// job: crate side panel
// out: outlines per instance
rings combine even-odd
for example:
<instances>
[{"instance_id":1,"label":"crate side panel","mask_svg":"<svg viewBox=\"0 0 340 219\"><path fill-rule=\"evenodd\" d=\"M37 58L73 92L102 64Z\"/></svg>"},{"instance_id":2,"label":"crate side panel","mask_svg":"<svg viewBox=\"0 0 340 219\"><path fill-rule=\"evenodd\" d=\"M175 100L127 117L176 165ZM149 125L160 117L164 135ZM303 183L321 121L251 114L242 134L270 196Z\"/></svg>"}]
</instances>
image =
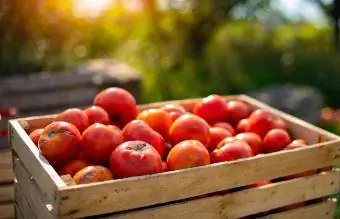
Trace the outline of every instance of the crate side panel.
<instances>
[{"instance_id":1,"label":"crate side panel","mask_svg":"<svg viewBox=\"0 0 340 219\"><path fill-rule=\"evenodd\" d=\"M335 201L329 200L328 200L318 203L307 206L279 213L268 215L264 217L260 217L257 219L294 219L292 218L301 219L333 219L334 217L336 205Z\"/></svg>"},{"instance_id":2,"label":"crate side panel","mask_svg":"<svg viewBox=\"0 0 340 219\"><path fill-rule=\"evenodd\" d=\"M149 209L126 213L127 214L109 216L105 218L126 219L174 218L204 218L209 219L222 218L235 219L263 212L280 207L292 204L326 196L333 194L337 191L340 184L339 172L329 172L327 173L286 181L257 188L244 190L237 192L228 194L221 196L216 196L184 202L178 204L166 205Z\"/></svg>"},{"instance_id":3,"label":"crate side panel","mask_svg":"<svg viewBox=\"0 0 340 219\"><path fill-rule=\"evenodd\" d=\"M17 190L17 195L23 196L28 203L32 210L37 213L38 217L44 219L57 218L57 206L54 207L44 200L44 196L43 191L40 190L36 183L34 178L28 171L21 162L19 158L14 158L15 167L14 171L16 176L16 181L15 186Z\"/></svg>"},{"instance_id":4,"label":"crate side panel","mask_svg":"<svg viewBox=\"0 0 340 219\"><path fill-rule=\"evenodd\" d=\"M131 209L183 199L251 184L264 180L272 179L319 168L326 167L340 163L340 146L338 141L330 143L324 143L319 145L298 150L286 151L279 152L260 157L255 157L228 163L213 164L213 165L166 173L120 180L109 181L87 185L80 185L61 189L60 194L61 201L60 210L62 215L75 215L83 216L114 212ZM303 160L313 160L313 162L300 162Z\"/></svg>"},{"instance_id":5,"label":"crate side panel","mask_svg":"<svg viewBox=\"0 0 340 219\"><path fill-rule=\"evenodd\" d=\"M31 140L24 130L20 125L17 120L10 120L10 142L13 149L18 157L25 167L34 178L42 192L44 190L44 197L51 205L55 206L58 199L56 195L57 188L59 187L66 186L62 180L53 168L44 157L40 155L40 153L38 149Z\"/></svg>"}]
</instances>

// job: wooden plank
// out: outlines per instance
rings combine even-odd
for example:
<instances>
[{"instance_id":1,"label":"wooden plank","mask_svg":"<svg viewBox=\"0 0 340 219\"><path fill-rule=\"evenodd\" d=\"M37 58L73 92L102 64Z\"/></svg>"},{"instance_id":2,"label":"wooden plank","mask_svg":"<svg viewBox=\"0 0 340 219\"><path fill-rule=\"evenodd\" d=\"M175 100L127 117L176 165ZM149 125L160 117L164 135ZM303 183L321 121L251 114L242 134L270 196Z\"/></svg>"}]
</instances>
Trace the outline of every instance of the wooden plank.
<instances>
[{"instance_id":1,"label":"wooden plank","mask_svg":"<svg viewBox=\"0 0 340 219\"><path fill-rule=\"evenodd\" d=\"M14 184L6 184L4 185L0 185L0 202L5 202L14 201Z\"/></svg>"},{"instance_id":2,"label":"wooden plank","mask_svg":"<svg viewBox=\"0 0 340 219\"><path fill-rule=\"evenodd\" d=\"M0 108L4 108L15 107L19 109L23 113L26 111L30 111L40 109L47 109L65 107L71 107L74 105L84 105L92 103L95 96L98 92L98 88L81 88L76 90L69 90L53 91L45 93L36 93L19 96L15 98L11 97L2 97L0 100Z\"/></svg>"},{"instance_id":3,"label":"wooden plank","mask_svg":"<svg viewBox=\"0 0 340 219\"><path fill-rule=\"evenodd\" d=\"M41 156L38 149L31 140L19 123L18 120L10 120L10 145L20 158L20 160L34 178L41 191L44 191L44 199L55 208L58 199L58 195L56 195L57 188L60 187L66 186L65 184L54 169L43 156Z\"/></svg>"},{"instance_id":4,"label":"wooden plank","mask_svg":"<svg viewBox=\"0 0 340 219\"><path fill-rule=\"evenodd\" d=\"M2 169L9 168L7 169L12 169L12 158L11 149L7 148L5 149L1 149L0 152L0 168Z\"/></svg>"},{"instance_id":5,"label":"wooden plank","mask_svg":"<svg viewBox=\"0 0 340 219\"><path fill-rule=\"evenodd\" d=\"M340 163L340 146L339 141L327 142L297 150L276 152L265 156L258 157L254 157L227 163L221 163L200 167L146 176L134 177L121 180L108 181L89 185L78 185L60 189L60 211L62 215L69 216L83 216L114 212L168 202L187 198L251 184L263 180L267 180L315 169L331 166ZM303 161L314 161L312 162L301 162Z\"/></svg>"},{"instance_id":6,"label":"wooden plank","mask_svg":"<svg viewBox=\"0 0 340 219\"><path fill-rule=\"evenodd\" d=\"M0 219L10 219L14 218L14 204L12 203L7 203L5 204L0 204Z\"/></svg>"},{"instance_id":7,"label":"wooden plank","mask_svg":"<svg viewBox=\"0 0 340 219\"><path fill-rule=\"evenodd\" d=\"M291 180L264 186L260 188L248 189L220 196L216 196L168 205L116 215L108 218L123 219L130 219L177 218L202 218L209 219L222 218L235 219L262 212L291 204L297 203L330 195L336 193L340 185L340 171L335 171L308 177Z\"/></svg>"},{"instance_id":8,"label":"wooden plank","mask_svg":"<svg viewBox=\"0 0 340 219\"><path fill-rule=\"evenodd\" d=\"M23 218L26 219L37 218L36 214L35 213L32 209L28 202L25 198L22 192L18 186L16 184L15 186L15 205L18 206L19 209L22 214Z\"/></svg>"},{"instance_id":9,"label":"wooden plank","mask_svg":"<svg viewBox=\"0 0 340 219\"><path fill-rule=\"evenodd\" d=\"M322 202L303 207L287 211L258 218L259 219L294 219L292 218L301 219L333 219L334 217L335 212L336 204L333 200L327 200Z\"/></svg>"},{"instance_id":10,"label":"wooden plank","mask_svg":"<svg viewBox=\"0 0 340 219\"><path fill-rule=\"evenodd\" d=\"M16 182L16 187L18 191L18 195L23 196L28 203L33 212L37 212L38 218L46 219L53 218L57 218L57 208L51 208L49 203L44 198L44 191L41 191L39 187L34 179L25 167L24 167L19 158L14 158L15 168L15 173L17 181Z\"/></svg>"},{"instance_id":11,"label":"wooden plank","mask_svg":"<svg viewBox=\"0 0 340 219\"><path fill-rule=\"evenodd\" d=\"M58 73L60 74L46 72L44 73L36 74L24 77L23 76L17 77L12 77L6 78L0 81L0 93L9 94L13 94L42 91L51 90L55 90L69 88L79 87L94 86L99 85L105 83L116 83L117 79L113 77L109 77L104 75L99 75L99 76L87 74L67 73ZM101 76L101 80L97 79Z\"/></svg>"},{"instance_id":12,"label":"wooden plank","mask_svg":"<svg viewBox=\"0 0 340 219\"><path fill-rule=\"evenodd\" d=\"M336 135L317 127L302 120L296 117L290 115L274 108L268 105L248 96L244 95L240 95L239 97L242 101L243 100L252 106L256 108L264 108L266 109L275 115L280 117L286 121L290 131L295 135L295 137L301 138L305 140L310 144L313 144L326 141L328 140L339 139L339 136Z\"/></svg>"},{"instance_id":13,"label":"wooden plank","mask_svg":"<svg viewBox=\"0 0 340 219\"><path fill-rule=\"evenodd\" d=\"M24 219L24 217L21 211L18 206L18 205L15 204L14 206L15 212L15 218L18 219Z\"/></svg>"}]
</instances>

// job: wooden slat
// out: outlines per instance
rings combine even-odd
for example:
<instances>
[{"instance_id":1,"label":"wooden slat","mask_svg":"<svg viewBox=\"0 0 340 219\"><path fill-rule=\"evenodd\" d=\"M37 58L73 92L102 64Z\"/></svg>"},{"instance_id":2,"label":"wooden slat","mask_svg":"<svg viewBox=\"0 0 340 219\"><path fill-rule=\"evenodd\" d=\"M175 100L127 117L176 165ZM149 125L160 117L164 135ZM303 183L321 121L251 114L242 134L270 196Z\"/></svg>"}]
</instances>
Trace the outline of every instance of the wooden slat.
<instances>
[{"instance_id":1,"label":"wooden slat","mask_svg":"<svg viewBox=\"0 0 340 219\"><path fill-rule=\"evenodd\" d=\"M19 209L22 214L22 218L26 219L37 218L36 214L35 213L32 209L19 187L16 184L15 187L15 205L18 206Z\"/></svg>"},{"instance_id":2,"label":"wooden slat","mask_svg":"<svg viewBox=\"0 0 340 219\"><path fill-rule=\"evenodd\" d=\"M41 156L38 149L30 139L18 122L18 120L10 120L10 145L20 158L20 160L34 178L42 192L44 190L44 197L48 203L52 205L55 209L58 198L56 194L57 188L60 187L66 186L54 169L43 156Z\"/></svg>"},{"instance_id":3,"label":"wooden slat","mask_svg":"<svg viewBox=\"0 0 340 219\"><path fill-rule=\"evenodd\" d=\"M336 204L335 202L331 200L327 200L322 202L303 207L287 211L258 218L259 219L311 219L333 219L334 217L335 212Z\"/></svg>"},{"instance_id":4,"label":"wooden slat","mask_svg":"<svg viewBox=\"0 0 340 219\"><path fill-rule=\"evenodd\" d=\"M5 204L0 204L0 219L10 219L14 218L14 204L12 203L7 203Z\"/></svg>"},{"instance_id":5,"label":"wooden slat","mask_svg":"<svg viewBox=\"0 0 340 219\"><path fill-rule=\"evenodd\" d=\"M259 181L277 178L314 169L331 166L340 163L340 147L339 140L297 150L276 152L262 157L254 157L227 163L221 163L178 171L131 178L127 179L110 181L88 185L81 185L68 187L59 189L61 194L60 211L62 215L84 216L125 210L187 198L251 184ZM314 161L312 162L301 162L303 161ZM114 191L110 193L107 191Z\"/></svg>"},{"instance_id":6,"label":"wooden slat","mask_svg":"<svg viewBox=\"0 0 340 219\"><path fill-rule=\"evenodd\" d=\"M83 105L92 103L93 99L98 92L98 88L83 88L75 90L69 90L53 91L46 93L37 93L29 94L21 96L15 98L11 97L4 97L0 99L0 108L5 108L14 107L18 108L22 112L43 109L47 109L65 107L71 107L75 105Z\"/></svg>"},{"instance_id":7,"label":"wooden slat","mask_svg":"<svg viewBox=\"0 0 340 219\"><path fill-rule=\"evenodd\" d=\"M14 184L6 184L4 185L0 185L0 202L5 202L14 201Z\"/></svg>"},{"instance_id":8,"label":"wooden slat","mask_svg":"<svg viewBox=\"0 0 340 219\"><path fill-rule=\"evenodd\" d=\"M8 149L1 149L0 152L0 184L5 183L13 183L14 175L12 169L12 162L11 149L7 148Z\"/></svg>"},{"instance_id":9,"label":"wooden slat","mask_svg":"<svg viewBox=\"0 0 340 219\"><path fill-rule=\"evenodd\" d=\"M24 219L24 217L20 209L19 210L19 206L15 204L14 206L15 212L15 218L18 219Z\"/></svg>"},{"instance_id":10,"label":"wooden slat","mask_svg":"<svg viewBox=\"0 0 340 219\"><path fill-rule=\"evenodd\" d=\"M174 218L178 219L193 218L200 218L211 219L222 218L235 219L262 212L291 204L301 202L326 196L336 193L340 185L340 172L335 171L308 177L273 184L259 188L249 189L221 196L217 196L185 202L132 212L106 218L129 219L153 219L160 218L169 219Z\"/></svg>"},{"instance_id":11,"label":"wooden slat","mask_svg":"<svg viewBox=\"0 0 340 219\"><path fill-rule=\"evenodd\" d=\"M12 77L1 80L0 85L0 93L13 94L42 91L51 90L57 90L63 88L81 87L95 85L102 83L116 83L117 79L113 77L109 77L105 75L95 75L87 74L67 73L51 74L47 72L40 74L36 74L25 77ZM102 78L102 80L98 80L98 76Z\"/></svg>"},{"instance_id":12,"label":"wooden slat","mask_svg":"<svg viewBox=\"0 0 340 219\"><path fill-rule=\"evenodd\" d=\"M19 195L23 196L28 203L33 212L35 212L38 218L44 219L48 219L57 218L57 212L56 208L52 209L53 208L47 209L48 203L44 198L44 191L41 191L34 179L21 162L19 158L14 158L15 166L16 184L15 184L18 194Z\"/></svg>"}]
</instances>

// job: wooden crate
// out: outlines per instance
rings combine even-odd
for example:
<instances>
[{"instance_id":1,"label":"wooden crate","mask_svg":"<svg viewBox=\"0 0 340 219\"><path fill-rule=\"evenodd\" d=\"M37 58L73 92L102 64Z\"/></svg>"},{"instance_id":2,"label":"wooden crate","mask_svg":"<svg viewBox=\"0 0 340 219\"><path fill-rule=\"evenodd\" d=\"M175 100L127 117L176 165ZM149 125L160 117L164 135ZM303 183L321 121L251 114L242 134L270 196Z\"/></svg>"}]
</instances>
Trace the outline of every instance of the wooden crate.
<instances>
[{"instance_id":1,"label":"wooden crate","mask_svg":"<svg viewBox=\"0 0 340 219\"><path fill-rule=\"evenodd\" d=\"M340 170L329 168L340 163L340 138L335 135L272 108L247 96L227 96L226 99L241 99L248 103L254 108L265 108L284 119L288 124L293 136L306 140L311 146L305 148L287 151L282 151L226 163L222 163L172 172L81 185L67 186L53 168L39 153L38 149L29 138L25 131L42 127L50 123L54 116L49 116L26 118L10 121L10 142L13 148L14 173L16 178L15 190L16 214L17 218L81 218L91 216L98 218L127 218L131 219L170 218L230 218L257 217L286 219L291 218L333 218L335 206L334 200L328 200L329 196L338 192L340 188ZM316 174L308 176L274 183L262 187L247 189L239 188L263 180L271 180L311 170L318 170ZM172 101L183 105L187 110L191 110L197 99ZM305 205L291 210L282 207L305 201ZM165 102L141 106L142 109L162 106ZM230 189L234 192L220 192Z\"/></svg>"},{"instance_id":2,"label":"wooden crate","mask_svg":"<svg viewBox=\"0 0 340 219\"><path fill-rule=\"evenodd\" d=\"M0 82L0 109L5 108L16 107L20 112L21 117L44 115L57 113L68 108L73 107L83 108L91 105L96 94L104 88L115 86L124 88L132 93L136 97L137 101L140 100L141 74L134 69L122 63L105 60L93 60L85 63L73 72L48 72L30 75L31 76L22 76L2 78Z\"/></svg>"}]
</instances>

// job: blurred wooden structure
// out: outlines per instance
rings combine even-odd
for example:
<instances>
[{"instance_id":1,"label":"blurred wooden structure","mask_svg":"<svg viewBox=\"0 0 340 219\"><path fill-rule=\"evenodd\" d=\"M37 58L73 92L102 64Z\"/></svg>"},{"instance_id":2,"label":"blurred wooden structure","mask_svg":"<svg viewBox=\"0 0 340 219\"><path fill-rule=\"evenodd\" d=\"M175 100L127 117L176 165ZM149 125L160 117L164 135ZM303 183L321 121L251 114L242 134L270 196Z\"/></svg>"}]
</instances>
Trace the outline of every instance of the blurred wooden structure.
<instances>
[{"instance_id":1,"label":"blurred wooden structure","mask_svg":"<svg viewBox=\"0 0 340 219\"><path fill-rule=\"evenodd\" d=\"M14 209L13 205L14 195L14 176L12 170L11 149L7 147L7 121L14 117L19 117L53 114L72 107L84 108L92 104L94 96L101 90L108 87L115 86L125 88L133 94L139 103L141 88L141 74L134 69L126 65L113 60L105 60L100 59L89 61L80 65L72 72L59 73L49 72L22 77L4 78L0 79L0 109L18 109L10 115L3 113L0 119L0 213L0 219L14 217Z\"/></svg>"}]
</instances>

